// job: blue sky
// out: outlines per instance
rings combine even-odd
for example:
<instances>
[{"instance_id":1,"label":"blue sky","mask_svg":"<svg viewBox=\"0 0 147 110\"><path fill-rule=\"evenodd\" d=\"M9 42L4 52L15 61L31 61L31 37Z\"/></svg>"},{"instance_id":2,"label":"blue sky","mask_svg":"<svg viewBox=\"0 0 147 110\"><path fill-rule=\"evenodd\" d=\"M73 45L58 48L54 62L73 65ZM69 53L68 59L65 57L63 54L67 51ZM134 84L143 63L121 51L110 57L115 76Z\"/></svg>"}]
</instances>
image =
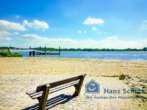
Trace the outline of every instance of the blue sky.
<instances>
[{"instance_id":1,"label":"blue sky","mask_svg":"<svg viewBox=\"0 0 147 110\"><path fill-rule=\"evenodd\" d=\"M59 46L69 48L141 48L147 45L147 0L0 0L0 46L16 46L20 47L39 46L57 47Z\"/></svg>"}]
</instances>

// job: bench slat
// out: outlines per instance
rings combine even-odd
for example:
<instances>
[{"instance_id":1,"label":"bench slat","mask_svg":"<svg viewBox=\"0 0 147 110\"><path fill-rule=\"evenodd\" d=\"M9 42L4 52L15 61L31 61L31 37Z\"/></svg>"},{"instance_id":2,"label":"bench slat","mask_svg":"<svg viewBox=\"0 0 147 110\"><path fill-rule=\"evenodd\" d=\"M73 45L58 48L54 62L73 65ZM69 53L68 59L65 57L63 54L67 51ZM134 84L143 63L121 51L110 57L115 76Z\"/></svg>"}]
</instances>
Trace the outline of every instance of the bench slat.
<instances>
[{"instance_id":1,"label":"bench slat","mask_svg":"<svg viewBox=\"0 0 147 110\"><path fill-rule=\"evenodd\" d=\"M79 80L75 81L74 81L70 83L59 86L55 87L56 88L51 88L49 92L50 93L51 93L64 89L72 86L79 83Z\"/></svg>"},{"instance_id":2,"label":"bench slat","mask_svg":"<svg viewBox=\"0 0 147 110\"><path fill-rule=\"evenodd\" d=\"M78 80L85 75L81 75L79 76L73 77L59 81L54 82L50 83L49 82L50 88L54 88L54 87L68 83L74 81ZM42 88L47 84L43 84L45 85L38 86L38 88ZM40 89L40 91L41 91L41 90Z\"/></svg>"},{"instance_id":3,"label":"bench slat","mask_svg":"<svg viewBox=\"0 0 147 110\"><path fill-rule=\"evenodd\" d=\"M41 91L39 92L27 93L32 99L34 99L38 98L42 96L43 91Z\"/></svg>"},{"instance_id":4,"label":"bench slat","mask_svg":"<svg viewBox=\"0 0 147 110\"><path fill-rule=\"evenodd\" d=\"M61 85L54 87L56 88L51 88L49 92L50 93L56 92L63 89L67 88L79 83L80 80L76 80L78 81L73 81L66 84ZM40 92L33 91L35 92L27 93L32 99L35 99L42 96L43 91L38 91Z\"/></svg>"}]
</instances>

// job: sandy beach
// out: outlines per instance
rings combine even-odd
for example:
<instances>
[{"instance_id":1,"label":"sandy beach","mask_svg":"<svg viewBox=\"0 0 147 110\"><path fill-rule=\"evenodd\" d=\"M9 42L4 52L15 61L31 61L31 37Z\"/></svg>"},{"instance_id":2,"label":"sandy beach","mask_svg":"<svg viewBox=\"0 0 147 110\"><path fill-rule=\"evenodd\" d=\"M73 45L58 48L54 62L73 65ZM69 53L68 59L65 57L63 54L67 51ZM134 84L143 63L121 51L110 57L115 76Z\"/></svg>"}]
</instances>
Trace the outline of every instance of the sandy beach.
<instances>
[{"instance_id":1,"label":"sandy beach","mask_svg":"<svg viewBox=\"0 0 147 110\"><path fill-rule=\"evenodd\" d=\"M126 94L126 96L131 96L135 98L117 99L98 99L94 98L90 99L86 98L87 94L85 92L85 84L92 79L98 82L101 86L101 88L108 87L117 89L122 88L128 88L133 85L135 86L134 82L141 87L143 87L146 91L147 85L147 61L131 61L111 60L107 60L85 59L81 59L59 58L34 58L0 58L0 110L19 110L31 106L37 102L37 100L33 100L25 94L29 90L35 90L36 86L54 81L81 74L87 74L86 78L85 78L81 93L78 97L64 104L60 104L50 109L53 110L93 110L147 110L147 100L145 97L137 99L134 94ZM119 76L122 74L132 77L128 80L119 80ZM73 88L69 88L59 92L59 94L63 92L69 94L73 92ZM50 96L57 95L54 94ZM111 96L116 96L115 94ZM139 85L140 83L143 85Z\"/></svg>"}]
</instances>

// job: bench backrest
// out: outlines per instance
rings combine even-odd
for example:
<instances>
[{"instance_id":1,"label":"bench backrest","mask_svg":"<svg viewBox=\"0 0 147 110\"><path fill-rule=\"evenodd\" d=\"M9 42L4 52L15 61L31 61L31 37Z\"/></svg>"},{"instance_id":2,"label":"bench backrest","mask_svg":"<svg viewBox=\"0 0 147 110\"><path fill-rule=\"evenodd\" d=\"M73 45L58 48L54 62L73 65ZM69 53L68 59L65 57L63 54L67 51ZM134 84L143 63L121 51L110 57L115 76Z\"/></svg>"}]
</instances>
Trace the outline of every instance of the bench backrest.
<instances>
[{"instance_id":1,"label":"bench backrest","mask_svg":"<svg viewBox=\"0 0 147 110\"><path fill-rule=\"evenodd\" d=\"M52 89L57 88L63 85L69 84L69 86L72 86L78 84L79 84L80 80L82 80L85 76L86 75L82 75L74 77L59 81L46 84L42 85L37 87L36 92L38 92L43 91L45 87L49 87L51 91L52 90L54 90ZM50 92L50 93L54 93L52 92L54 91ZM72 85L70 85L70 84L71 84ZM63 89L64 89L64 88L63 87ZM61 89L60 88L60 90L61 90Z\"/></svg>"}]
</instances>

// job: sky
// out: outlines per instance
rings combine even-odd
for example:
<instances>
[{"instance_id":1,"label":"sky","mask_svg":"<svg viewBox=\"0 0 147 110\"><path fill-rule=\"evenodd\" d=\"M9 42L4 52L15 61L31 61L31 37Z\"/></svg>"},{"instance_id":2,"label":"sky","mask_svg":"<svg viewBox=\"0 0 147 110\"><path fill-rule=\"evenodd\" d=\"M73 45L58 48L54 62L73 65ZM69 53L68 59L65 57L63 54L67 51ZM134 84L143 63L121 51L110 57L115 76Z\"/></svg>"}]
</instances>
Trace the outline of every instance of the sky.
<instances>
[{"instance_id":1,"label":"sky","mask_svg":"<svg viewBox=\"0 0 147 110\"><path fill-rule=\"evenodd\" d=\"M53 47L58 48L56 47L69 48L121 48L119 49L126 48L140 48L147 47L147 0L0 0L0 46L32 47L42 46Z\"/></svg>"}]
</instances>

